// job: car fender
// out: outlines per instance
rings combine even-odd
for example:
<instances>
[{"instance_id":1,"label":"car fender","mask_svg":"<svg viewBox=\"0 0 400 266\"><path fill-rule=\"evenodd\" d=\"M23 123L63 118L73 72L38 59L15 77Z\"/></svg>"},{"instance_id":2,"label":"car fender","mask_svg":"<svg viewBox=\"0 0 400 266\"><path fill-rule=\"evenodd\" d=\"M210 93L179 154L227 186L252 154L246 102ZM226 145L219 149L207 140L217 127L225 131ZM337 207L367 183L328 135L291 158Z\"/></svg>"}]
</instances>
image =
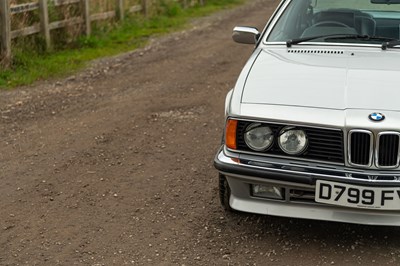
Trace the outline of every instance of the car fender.
<instances>
[{"instance_id":1,"label":"car fender","mask_svg":"<svg viewBox=\"0 0 400 266\"><path fill-rule=\"evenodd\" d=\"M230 106L232 98L233 93L233 89L232 89L227 93L225 101L225 117L227 117L230 112Z\"/></svg>"}]
</instances>

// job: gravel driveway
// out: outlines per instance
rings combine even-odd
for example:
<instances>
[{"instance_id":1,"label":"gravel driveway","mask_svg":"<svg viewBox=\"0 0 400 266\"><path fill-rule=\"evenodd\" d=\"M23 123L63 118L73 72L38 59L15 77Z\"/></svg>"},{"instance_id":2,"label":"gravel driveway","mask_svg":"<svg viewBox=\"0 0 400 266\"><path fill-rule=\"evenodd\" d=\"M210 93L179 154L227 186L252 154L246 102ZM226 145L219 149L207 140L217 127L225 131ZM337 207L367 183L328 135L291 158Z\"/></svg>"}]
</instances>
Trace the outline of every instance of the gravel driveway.
<instances>
[{"instance_id":1,"label":"gravel driveway","mask_svg":"<svg viewBox=\"0 0 400 266\"><path fill-rule=\"evenodd\" d=\"M41 82L31 87L1 92L0 103L0 150L0 265L333 265L400 265L400 229L391 227L373 227L223 212L219 204L217 188L217 173L213 166L213 158L218 148L222 132L224 98L251 52L252 47L236 44L231 39L231 30L236 25L255 25L261 28L279 2L275 0L257 0L235 10L222 12L194 22L188 30L153 40L149 46L139 51L97 61L85 70L66 79Z\"/></svg>"}]
</instances>

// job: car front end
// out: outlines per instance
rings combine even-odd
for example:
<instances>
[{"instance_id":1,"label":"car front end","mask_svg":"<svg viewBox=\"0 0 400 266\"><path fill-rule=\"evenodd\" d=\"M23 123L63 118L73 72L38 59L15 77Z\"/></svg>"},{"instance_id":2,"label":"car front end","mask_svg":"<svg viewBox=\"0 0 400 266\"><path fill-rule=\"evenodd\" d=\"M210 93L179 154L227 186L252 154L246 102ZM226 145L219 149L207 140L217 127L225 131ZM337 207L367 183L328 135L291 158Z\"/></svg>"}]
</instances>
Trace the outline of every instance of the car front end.
<instances>
[{"instance_id":1,"label":"car front end","mask_svg":"<svg viewBox=\"0 0 400 266\"><path fill-rule=\"evenodd\" d=\"M233 90L228 93L225 106L226 119L223 142L215 158L214 164L219 172L219 186L221 203L227 209L269 215L363 224L400 226L400 106L397 99L400 95L397 89L400 72L400 52L397 47L399 37L393 28L400 23L400 2L388 5L387 1L371 0L358 1L352 0L343 1L323 0L317 1L302 0L298 1L283 1L261 34L251 28L235 28L234 39L242 43L256 43L256 49L243 69Z\"/></svg>"}]
</instances>

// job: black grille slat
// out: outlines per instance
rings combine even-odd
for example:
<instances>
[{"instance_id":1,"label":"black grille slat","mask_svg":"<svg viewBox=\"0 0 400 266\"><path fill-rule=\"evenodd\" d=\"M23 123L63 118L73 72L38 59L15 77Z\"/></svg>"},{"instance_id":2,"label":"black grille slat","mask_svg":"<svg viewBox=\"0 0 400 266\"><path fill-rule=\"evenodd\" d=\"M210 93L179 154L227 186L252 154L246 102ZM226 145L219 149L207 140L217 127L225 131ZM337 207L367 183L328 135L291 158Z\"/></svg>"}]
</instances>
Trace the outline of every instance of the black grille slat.
<instances>
[{"instance_id":1,"label":"black grille slat","mask_svg":"<svg viewBox=\"0 0 400 266\"><path fill-rule=\"evenodd\" d=\"M309 153L308 155L313 157L324 158L330 158L328 159L335 158L340 159L343 157L341 156L336 154L322 153Z\"/></svg>"},{"instance_id":2,"label":"black grille slat","mask_svg":"<svg viewBox=\"0 0 400 266\"><path fill-rule=\"evenodd\" d=\"M289 200L293 202L300 202L315 203L315 190L311 190L295 189L290 189L289 192Z\"/></svg>"},{"instance_id":3,"label":"black grille slat","mask_svg":"<svg viewBox=\"0 0 400 266\"><path fill-rule=\"evenodd\" d=\"M369 133L361 132L353 132L351 135L350 153L351 163L354 164L359 165L363 165L367 166L370 164L371 152L371 136Z\"/></svg>"},{"instance_id":4,"label":"black grille slat","mask_svg":"<svg viewBox=\"0 0 400 266\"><path fill-rule=\"evenodd\" d=\"M308 152L315 151L319 152L322 147L324 150L320 152L328 151L330 153L336 153L341 154L341 152L336 149L338 148L331 146L328 147L321 145L317 148L319 149L314 148L310 148ZM312 143L315 144L317 143Z\"/></svg>"},{"instance_id":5,"label":"black grille slat","mask_svg":"<svg viewBox=\"0 0 400 266\"><path fill-rule=\"evenodd\" d=\"M315 144L329 148L329 147L333 147L335 148L337 146L337 142L335 142L329 143L317 140L314 139L313 141Z\"/></svg>"},{"instance_id":6,"label":"black grille slat","mask_svg":"<svg viewBox=\"0 0 400 266\"><path fill-rule=\"evenodd\" d=\"M281 151L276 141L271 149L263 153L267 154L290 157L324 161L339 163L344 163L343 135L342 131L337 130L321 129L302 127L296 127L305 131L307 135L309 143L309 146L306 153L296 156L290 156ZM238 150L253 152L246 144L243 137L245 130L252 122L239 121L237 129L237 144ZM276 140L280 130L285 126L280 125L263 123L271 128L275 135Z\"/></svg>"},{"instance_id":7,"label":"black grille slat","mask_svg":"<svg viewBox=\"0 0 400 266\"><path fill-rule=\"evenodd\" d=\"M325 156L313 156L312 155L313 159L323 161L332 161L337 162L341 160L343 158L341 157Z\"/></svg>"},{"instance_id":8,"label":"black grille slat","mask_svg":"<svg viewBox=\"0 0 400 266\"><path fill-rule=\"evenodd\" d=\"M318 138L325 140L326 140L327 137L329 137L329 140L335 141L336 139L337 141L341 140L340 137L327 135L325 133L324 135L320 134L316 134L310 133L309 136L311 136L316 139L320 139Z\"/></svg>"},{"instance_id":9,"label":"black grille slat","mask_svg":"<svg viewBox=\"0 0 400 266\"><path fill-rule=\"evenodd\" d=\"M379 140L378 161L379 166L384 167L392 167L397 166L398 159L399 141L399 136L394 134L385 134L380 136Z\"/></svg>"}]
</instances>

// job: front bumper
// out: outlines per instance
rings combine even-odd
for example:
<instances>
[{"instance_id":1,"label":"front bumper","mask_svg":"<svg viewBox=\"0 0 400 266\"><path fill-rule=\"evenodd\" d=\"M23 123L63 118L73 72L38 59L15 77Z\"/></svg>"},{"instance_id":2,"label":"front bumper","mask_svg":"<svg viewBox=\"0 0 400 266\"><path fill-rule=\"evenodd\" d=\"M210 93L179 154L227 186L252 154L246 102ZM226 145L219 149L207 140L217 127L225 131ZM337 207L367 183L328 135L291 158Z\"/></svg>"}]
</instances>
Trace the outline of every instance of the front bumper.
<instances>
[{"instance_id":1,"label":"front bumper","mask_svg":"<svg viewBox=\"0 0 400 266\"><path fill-rule=\"evenodd\" d=\"M400 173L394 172L359 171L341 166L333 166L324 164L300 163L284 159L269 158L233 153L222 148L215 157L214 164L221 174L226 177L231 190L231 194L229 202L231 207L236 210L260 214L288 217L343 222L359 224L377 225L400 226L400 211L373 210L336 206L318 203L314 200L316 180L324 180L365 186L388 187L400 187L398 179ZM285 194L284 200L277 200L254 197L251 193L251 185L272 185L284 188Z\"/></svg>"}]
</instances>

